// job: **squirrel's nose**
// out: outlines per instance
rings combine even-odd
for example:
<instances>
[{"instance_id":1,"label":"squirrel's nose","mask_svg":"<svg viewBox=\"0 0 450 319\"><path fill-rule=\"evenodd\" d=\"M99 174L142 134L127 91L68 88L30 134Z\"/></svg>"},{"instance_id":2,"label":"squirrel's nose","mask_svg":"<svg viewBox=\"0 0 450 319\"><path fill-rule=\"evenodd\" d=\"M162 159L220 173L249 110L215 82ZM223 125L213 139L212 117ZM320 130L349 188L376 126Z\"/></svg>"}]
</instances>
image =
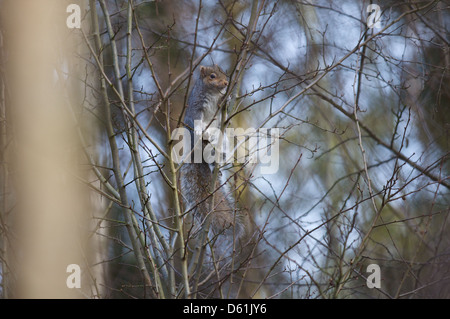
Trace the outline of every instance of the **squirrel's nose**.
<instances>
[{"instance_id":1,"label":"squirrel's nose","mask_svg":"<svg viewBox=\"0 0 450 319\"><path fill-rule=\"evenodd\" d=\"M224 80L223 83L224 86L227 86L228 85L228 81L226 80Z\"/></svg>"}]
</instances>

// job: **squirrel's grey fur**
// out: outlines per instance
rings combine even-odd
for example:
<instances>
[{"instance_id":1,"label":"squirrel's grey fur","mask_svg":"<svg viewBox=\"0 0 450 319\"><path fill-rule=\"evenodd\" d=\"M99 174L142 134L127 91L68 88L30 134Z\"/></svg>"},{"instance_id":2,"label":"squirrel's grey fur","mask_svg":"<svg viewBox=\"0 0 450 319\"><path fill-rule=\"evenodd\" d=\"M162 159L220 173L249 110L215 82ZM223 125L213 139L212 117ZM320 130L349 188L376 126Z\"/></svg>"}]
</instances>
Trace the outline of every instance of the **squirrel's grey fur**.
<instances>
[{"instance_id":1,"label":"squirrel's grey fur","mask_svg":"<svg viewBox=\"0 0 450 319\"><path fill-rule=\"evenodd\" d=\"M185 209L189 211L203 222L207 216L209 216L213 232L217 233L234 234L237 238L241 238L245 233L245 228L243 216L241 212L236 211L236 206L232 204L218 178L214 189L210 189L213 177L213 174L209 164L202 159L201 163L184 163L180 170L180 174L181 190L185 204ZM219 103L225 92L228 83L227 78L223 71L216 65L209 67L200 66L199 76L196 80L189 97L184 122L190 131L191 135L191 146L195 145L194 144L194 121L199 119L202 123L201 131L208 127L214 127L219 128L221 121L221 110L218 110ZM214 192L214 203L212 203L211 198ZM201 134L201 132L195 132L197 134ZM208 141L203 141L203 145Z\"/></svg>"}]
</instances>

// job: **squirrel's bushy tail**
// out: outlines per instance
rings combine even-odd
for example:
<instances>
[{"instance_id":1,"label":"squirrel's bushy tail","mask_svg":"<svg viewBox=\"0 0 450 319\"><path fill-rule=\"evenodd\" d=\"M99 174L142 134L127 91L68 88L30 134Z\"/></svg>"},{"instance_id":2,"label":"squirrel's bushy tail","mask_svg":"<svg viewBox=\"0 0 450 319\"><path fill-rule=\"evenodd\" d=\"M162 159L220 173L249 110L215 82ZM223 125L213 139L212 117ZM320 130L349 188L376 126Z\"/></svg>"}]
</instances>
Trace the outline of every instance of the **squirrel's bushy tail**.
<instances>
[{"instance_id":1,"label":"squirrel's bushy tail","mask_svg":"<svg viewBox=\"0 0 450 319\"><path fill-rule=\"evenodd\" d=\"M211 203L212 193L209 188L213 177L208 163L186 163L181 167L180 171L181 191L186 204L185 208L192 211L194 216L204 221L208 215L210 218L212 229L216 234L223 233L227 235L233 235L237 238L243 238L246 232L246 228L245 215L241 212L236 210L235 207L225 194L224 187L220 187L220 182L216 181L216 186L214 190L214 203Z\"/></svg>"}]
</instances>

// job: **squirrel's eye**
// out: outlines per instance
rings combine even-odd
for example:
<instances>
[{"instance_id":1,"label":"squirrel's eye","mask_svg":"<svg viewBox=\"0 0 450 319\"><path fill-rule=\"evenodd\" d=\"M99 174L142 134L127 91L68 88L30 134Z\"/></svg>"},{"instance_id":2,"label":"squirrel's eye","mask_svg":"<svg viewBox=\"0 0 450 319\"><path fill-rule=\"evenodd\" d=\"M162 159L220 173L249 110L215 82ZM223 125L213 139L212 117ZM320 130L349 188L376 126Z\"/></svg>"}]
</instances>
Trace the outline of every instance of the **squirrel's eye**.
<instances>
[{"instance_id":1,"label":"squirrel's eye","mask_svg":"<svg viewBox=\"0 0 450 319\"><path fill-rule=\"evenodd\" d=\"M215 73L211 73L210 76L211 79L217 78L216 77Z\"/></svg>"}]
</instances>

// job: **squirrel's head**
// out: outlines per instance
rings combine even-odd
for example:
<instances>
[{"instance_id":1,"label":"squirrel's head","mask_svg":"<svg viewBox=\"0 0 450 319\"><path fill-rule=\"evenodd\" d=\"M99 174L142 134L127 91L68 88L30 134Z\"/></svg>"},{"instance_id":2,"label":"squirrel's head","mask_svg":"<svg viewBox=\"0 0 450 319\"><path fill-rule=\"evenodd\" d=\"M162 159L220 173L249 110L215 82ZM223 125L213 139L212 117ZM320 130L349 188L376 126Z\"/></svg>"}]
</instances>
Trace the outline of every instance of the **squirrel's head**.
<instances>
[{"instance_id":1,"label":"squirrel's head","mask_svg":"<svg viewBox=\"0 0 450 319\"><path fill-rule=\"evenodd\" d=\"M227 75L222 71L218 65L214 65L212 66L200 66L200 76L205 87L213 92L216 92L216 89L219 93L224 94L225 90L228 85Z\"/></svg>"}]
</instances>

